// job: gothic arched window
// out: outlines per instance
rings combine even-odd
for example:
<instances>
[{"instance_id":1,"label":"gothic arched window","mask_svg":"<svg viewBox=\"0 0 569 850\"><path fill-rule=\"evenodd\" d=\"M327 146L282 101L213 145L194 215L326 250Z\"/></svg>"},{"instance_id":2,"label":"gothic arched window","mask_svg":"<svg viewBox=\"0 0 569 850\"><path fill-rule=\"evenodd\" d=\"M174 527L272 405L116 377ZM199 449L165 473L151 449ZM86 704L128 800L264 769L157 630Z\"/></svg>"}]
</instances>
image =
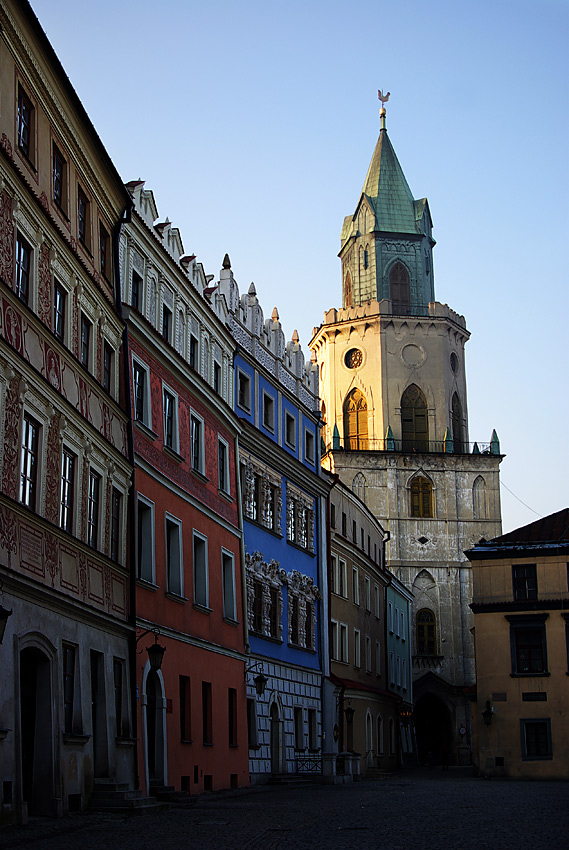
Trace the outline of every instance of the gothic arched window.
<instances>
[{"instance_id":1,"label":"gothic arched window","mask_svg":"<svg viewBox=\"0 0 569 850\"><path fill-rule=\"evenodd\" d=\"M475 480L473 486L473 515L474 519L488 519L488 505L487 486L483 476L478 476Z\"/></svg>"},{"instance_id":2,"label":"gothic arched window","mask_svg":"<svg viewBox=\"0 0 569 850\"><path fill-rule=\"evenodd\" d=\"M434 612L432 610L424 608L419 611L416 616L416 629L417 655L428 655L433 656L437 654L436 647L436 620Z\"/></svg>"},{"instance_id":3,"label":"gothic arched window","mask_svg":"<svg viewBox=\"0 0 569 850\"><path fill-rule=\"evenodd\" d=\"M402 445L403 451L428 451L429 434L428 429L428 415L426 399L423 392L413 383L405 391L401 399L402 435Z\"/></svg>"},{"instance_id":4,"label":"gothic arched window","mask_svg":"<svg viewBox=\"0 0 569 850\"><path fill-rule=\"evenodd\" d=\"M352 282L350 272L348 271L345 278L344 297L344 307L352 307L353 301Z\"/></svg>"},{"instance_id":5,"label":"gothic arched window","mask_svg":"<svg viewBox=\"0 0 569 850\"><path fill-rule=\"evenodd\" d=\"M421 476L417 476L411 481L410 496L410 513L411 517L426 518L433 516L432 483L426 478Z\"/></svg>"},{"instance_id":6,"label":"gothic arched window","mask_svg":"<svg viewBox=\"0 0 569 850\"><path fill-rule=\"evenodd\" d=\"M390 296L392 303L392 313L398 315L406 315L410 313L410 287L409 274L405 266L398 260L392 267L389 273L389 278Z\"/></svg>"},{"instance_id":7,"label":"gothic arched window","mask_svg":"<svg viewBox=\"0 0 569 850\"><path fill-rule=\"evenodd\" d=\"M454 452L461 453L464 451L463 435L463 420L461 403L457 393L455 392L452 398L452 431L454 448Z\"/></svg>"},{"instance_id":8,"label":"gothic arched window","mask_svg":"<svg viewBox=\"0 0 569 850\"><path fill-rule=\"evenodd\" d=\"M366 498L366 479L362 472L358 472L355 476L352 482L352 490L364 503Z\"/></svg>"},{"instance_id":9,"label":"gothic arched window","mask_svg":"<svg viewBox=\"0 0 569 850\"><path fill-rule=\"evenodd\" d=\"M368 450L368 421L367 402L365 397L361 391L356 388L349 393L344 403L344 448L348 450Z\"/></svg>"},{"instance_id":10,"label":"gothic arched window","mask_svg":"<svg viewBox=\"0 0 569 850\"><path fill-rule=\"evenodd\" d=\"M326 447L327 428L326 417L326 406L324 401L322 401L321 408L321 415L320 434L320 438Z\"/></svg>"}]
</instances>

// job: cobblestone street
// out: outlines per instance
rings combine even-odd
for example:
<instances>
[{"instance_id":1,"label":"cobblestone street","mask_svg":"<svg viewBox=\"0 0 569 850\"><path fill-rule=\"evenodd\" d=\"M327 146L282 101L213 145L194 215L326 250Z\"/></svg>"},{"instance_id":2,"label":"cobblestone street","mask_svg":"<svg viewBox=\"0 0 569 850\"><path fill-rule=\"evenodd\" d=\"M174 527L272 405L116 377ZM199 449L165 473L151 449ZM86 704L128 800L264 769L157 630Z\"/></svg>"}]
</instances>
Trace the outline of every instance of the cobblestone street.
<instances>
[{"instance_id":1,"label":"cobblestone street","mask_svg":"<svg viewBox=\"0 0 569 850\"><path fill-rule=\"evenodd\" d=\"M32 850L68 850L97 847L115 850L216 850L224 847L233 850L277 850L281 848L365 850L455 849L470 850L493 846L500 850L517 850L565 847L569 822L567 799L569 782L520 782L474 779L465 769L451 769L445 774L439 769L399 773L390 780L365 781L351 786L319 786L254 789L201 796L194 806L140 817L100 814L76 814L60 820L32 819L27 827L0 829L0 849L22 847Z\"/></svg>"}]
</instances>

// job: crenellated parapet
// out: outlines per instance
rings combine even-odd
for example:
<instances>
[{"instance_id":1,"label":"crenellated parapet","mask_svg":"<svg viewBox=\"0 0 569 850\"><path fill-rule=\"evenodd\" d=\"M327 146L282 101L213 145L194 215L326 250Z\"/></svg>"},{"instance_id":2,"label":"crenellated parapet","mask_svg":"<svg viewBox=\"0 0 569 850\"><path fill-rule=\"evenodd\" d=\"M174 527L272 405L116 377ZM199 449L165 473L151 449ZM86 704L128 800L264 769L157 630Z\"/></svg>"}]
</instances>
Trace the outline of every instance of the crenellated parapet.
<instances>
[{"instance_id":1,"label":"crenellated parapet","mask_svg":"<svg viewBox=\"0 0 569 850\"><path fill-rule=\"evenodd\" d=\"M298 397L300 402L313 411L319 408L319 392L317 364L312 360L307 362L300 344L298 333L294 331L291 340L286 342L276 306L273 310L270 318L266 320L253 283L249 287L246 293L240 295L238 285L233 275L228 254L224 259L216 292L223 297L229 313L229 327L237 342L286 387Z\"/></svg>"}]
</instances>

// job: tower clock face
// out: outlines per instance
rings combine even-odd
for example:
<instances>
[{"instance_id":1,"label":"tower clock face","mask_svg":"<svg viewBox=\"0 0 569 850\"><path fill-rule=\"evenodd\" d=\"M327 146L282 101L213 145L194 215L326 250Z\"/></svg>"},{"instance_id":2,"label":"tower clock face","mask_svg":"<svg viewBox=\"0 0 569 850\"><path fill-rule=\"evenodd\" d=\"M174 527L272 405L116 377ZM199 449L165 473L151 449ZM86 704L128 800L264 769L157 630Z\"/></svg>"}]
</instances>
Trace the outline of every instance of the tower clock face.
<instances>
[{"instance_id":1,"label":"tower clock face","mask_svg":"<svg viewBox=\"0 0 569 850\"><path fill-rule=\"evenodd\" d=\"M345 364L348 368L353 369L357 368L362 365L363 358L362 351L358 349L354 348L348 351L345 356Z\"/></svg>"}]
</instances>

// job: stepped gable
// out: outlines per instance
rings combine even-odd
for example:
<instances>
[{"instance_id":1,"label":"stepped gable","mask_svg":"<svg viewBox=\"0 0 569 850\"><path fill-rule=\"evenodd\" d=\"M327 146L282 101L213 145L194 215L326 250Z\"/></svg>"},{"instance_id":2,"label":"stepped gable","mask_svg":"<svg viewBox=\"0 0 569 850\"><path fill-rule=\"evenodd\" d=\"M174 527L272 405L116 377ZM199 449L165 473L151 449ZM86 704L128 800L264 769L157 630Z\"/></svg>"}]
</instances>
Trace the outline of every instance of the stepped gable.
<instances>
[{"instance_id":1,"label":"stepped gable","mask_svg":"<svg viewBox=\"0 0 569 850\"><path fill-rule=\"evenodd\" d=\"M256 357L259 363L273 375L311 411L319 409L319 393L317 364L312 360L306 361L296 329L293 333L291 340L287 342L280 322L277 308L273 309L271 317L265 320L263 310L257 295L255 284L251 283L247 292L241 295L232 271L229 258L226 253L215 293L223 298L229 313L229 327L237 342Z\"/></svg>"}]
</instances>

